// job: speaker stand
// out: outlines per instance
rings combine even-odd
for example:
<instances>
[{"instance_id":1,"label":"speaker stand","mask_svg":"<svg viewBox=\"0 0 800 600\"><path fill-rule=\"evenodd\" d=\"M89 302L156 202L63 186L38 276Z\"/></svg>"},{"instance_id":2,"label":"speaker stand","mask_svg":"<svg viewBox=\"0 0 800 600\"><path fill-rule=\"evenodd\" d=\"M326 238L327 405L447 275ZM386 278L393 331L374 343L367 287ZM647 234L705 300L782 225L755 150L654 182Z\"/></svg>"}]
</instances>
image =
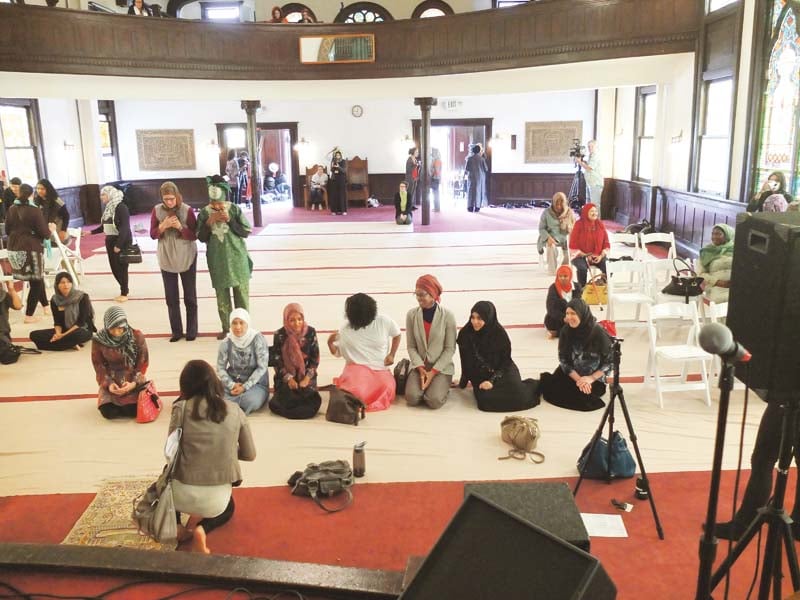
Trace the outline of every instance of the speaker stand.
<instances>
[{"instance_id":1,"label":"speaker stand","mask_svg":"<svg viewBox=\"0 0 800 600\"><path fill-rule=\"evenodd\" d=\"M613 435L615 419L614 414L615 402L619 400L629 435L635 454L637 463L641 474L640 483L647 493L659 539L664 540L664 535L645 468L632 422L624 397L623 389L619 383L620 379L621 345L622 340L618 338L612 338L613 366L613 381L610 385L610 397L602 418L598 427L591 441L586 460L579 472L579 476L572 494L576 497L584 477L584 474L603 432L606 423L608 423L607 465L606 482L610 483L612 479L611 470L611 455L612 447L611 442Z\"/></svg>"}]
</instances>

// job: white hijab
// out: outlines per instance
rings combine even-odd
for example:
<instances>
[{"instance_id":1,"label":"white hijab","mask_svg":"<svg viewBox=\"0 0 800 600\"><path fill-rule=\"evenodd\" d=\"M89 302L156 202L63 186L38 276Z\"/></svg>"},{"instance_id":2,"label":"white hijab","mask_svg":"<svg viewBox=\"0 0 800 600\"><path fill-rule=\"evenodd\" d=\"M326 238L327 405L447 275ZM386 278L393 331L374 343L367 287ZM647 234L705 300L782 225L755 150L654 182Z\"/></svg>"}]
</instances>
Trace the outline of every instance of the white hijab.
<instances>
[{"instance_id":1,"label":"white hijab","mask_svg":"<svg viewBox=\"0 0 800 600\"><path fill-rule=\"evenodd\" d=\"M229 321L232 325L233 320L237 318L247 323L247 329L242 336L235 336L231 328L227 337L237 348L242 349L249 347L255 337L259 333L251 324L251 320L248 311L242 308L235 308L230 314Z\"/></svg>"}]
</instances>

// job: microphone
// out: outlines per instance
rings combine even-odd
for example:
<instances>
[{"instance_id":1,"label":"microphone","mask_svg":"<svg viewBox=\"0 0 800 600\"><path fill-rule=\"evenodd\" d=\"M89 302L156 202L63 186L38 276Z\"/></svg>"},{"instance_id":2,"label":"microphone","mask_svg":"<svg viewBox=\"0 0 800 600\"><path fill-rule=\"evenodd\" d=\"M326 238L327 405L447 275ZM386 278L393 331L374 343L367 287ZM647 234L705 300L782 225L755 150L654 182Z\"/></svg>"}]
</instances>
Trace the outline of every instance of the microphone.
<instances>
[{"instance_id":1,"label":"microphone","mask_svg":"<svg viewBox=\"0 0 800 600\"><path fill-rule=\"evenodd\" d=\"M733 335L729 328L719 323L710 323L703 326L699 334L699 343L703 350L709 353L718 355L723 358L732 360L734 362L748 362L752 357L749 351L734 340Z\"/></svg>"}]
</instances>

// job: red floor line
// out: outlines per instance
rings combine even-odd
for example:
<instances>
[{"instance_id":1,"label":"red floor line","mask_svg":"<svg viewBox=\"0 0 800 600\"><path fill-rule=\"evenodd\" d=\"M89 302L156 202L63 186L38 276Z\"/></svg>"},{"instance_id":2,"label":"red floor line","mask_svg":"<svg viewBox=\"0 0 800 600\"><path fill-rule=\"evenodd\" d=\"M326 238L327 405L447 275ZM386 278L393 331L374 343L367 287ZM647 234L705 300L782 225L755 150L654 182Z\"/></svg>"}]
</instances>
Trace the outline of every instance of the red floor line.
<instances>
[{"instance_id":1,"label":"red floor line","mask_svg":"<svg viewBox=\"0 0 800 600\"><path fill-rule=\"evenodd\" d=\"M474 248L475 244L455 244L451 245L442 245L420 246L415 245L403 246L360 247L337 247L336 250L399 250L422 249L438 249L461 248ZM316 248L285 248L263 249L248 249L248 253L279 252L296 252L319 251L330 251L326 248ZM537 246L535 242L530 243L483 244L482 243L481 248L503 247L524 246ZM143 250L141 254L150 254L155 255L158 251ZM97 252L97 254L108 254L105 252Z\"/></svg>"}]
</instances>

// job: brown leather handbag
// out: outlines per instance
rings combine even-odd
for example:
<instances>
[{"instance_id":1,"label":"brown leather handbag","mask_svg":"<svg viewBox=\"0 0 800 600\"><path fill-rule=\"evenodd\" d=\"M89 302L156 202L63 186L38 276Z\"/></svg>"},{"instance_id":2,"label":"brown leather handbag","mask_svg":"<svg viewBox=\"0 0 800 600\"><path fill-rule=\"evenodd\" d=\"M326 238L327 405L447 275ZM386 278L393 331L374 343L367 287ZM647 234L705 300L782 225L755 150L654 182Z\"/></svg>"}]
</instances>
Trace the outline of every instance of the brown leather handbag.
<instances>
[{"instance_id":1,"label":"brown leather handbag","mask_svg":"<svg viewBox=\"0 0 800 600\"><path fill-rule=\"evenodd\" d=\"M530 417L506 416L501 423L501 439L513 447L507 451L509 455L497 458L501 460L512 458L523 460L528 456L532 462L539 464L543 463L545 459L544 454L535 450L541 434L537 419Z\"/></svg>"}]
</instances>

